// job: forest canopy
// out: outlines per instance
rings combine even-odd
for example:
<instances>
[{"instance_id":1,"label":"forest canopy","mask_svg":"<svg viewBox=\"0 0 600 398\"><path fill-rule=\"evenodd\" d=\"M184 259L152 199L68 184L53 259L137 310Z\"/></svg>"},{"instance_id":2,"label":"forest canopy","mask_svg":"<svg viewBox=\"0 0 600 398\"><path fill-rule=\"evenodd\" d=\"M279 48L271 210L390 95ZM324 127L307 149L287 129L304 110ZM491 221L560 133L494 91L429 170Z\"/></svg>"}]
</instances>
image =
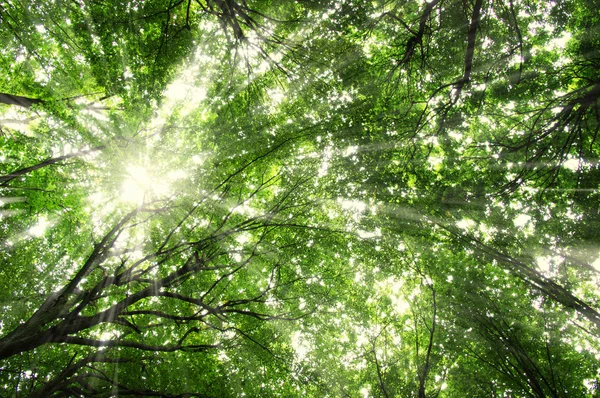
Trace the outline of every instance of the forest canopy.
<instances>
[{"instance_id":1,"label":"forest canopy","mask_svg":"<svg viewBox=\"0 0 600 398\"><path fill-rule=\"evenodd\" d=\"M0 0L0 389L15 397L98 397L129 396L194 397L597 397L600 393L600 125L600 4L599 0L337 0L168 0L46 1Z\"/></svg>"}]
</instances>

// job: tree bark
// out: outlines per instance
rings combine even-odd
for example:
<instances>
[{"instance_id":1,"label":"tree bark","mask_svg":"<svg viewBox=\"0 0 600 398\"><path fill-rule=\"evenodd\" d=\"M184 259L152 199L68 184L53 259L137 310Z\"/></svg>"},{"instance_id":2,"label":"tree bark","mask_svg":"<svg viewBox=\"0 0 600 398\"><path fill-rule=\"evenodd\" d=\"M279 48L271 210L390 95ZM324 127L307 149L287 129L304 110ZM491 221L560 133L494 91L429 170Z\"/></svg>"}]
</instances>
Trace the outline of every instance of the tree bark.
<instances>
[{"instance_id":1,"label":"tree bark","mask_svg":"<svg viewBox=\"0 0 600 398\"><path fill-rule=\"evenodd\" d=\"M479 26L481 10L483 0L476 0L474 7L471 21L468 29L467 48L465 57L463 77L455 83L455 100L458 100L465 84L470 83L473 65L473 60L476 42L477 31Z\"/></svg>"},{"instance_id":2,"label":"tree bark","mask_svg":"<svg viewBox=\"0 0 600 398\"><path fill-rule=\"evenodd\" d=\"M14 105L23 107L27 109L36 104L39 104L44 102L43 100L39 99L26 97L15 95L4 93L0 93L0 102L9 105Z\"/></svg>"},{"instance_id":3,"label":"tree bark","mask_svg":"<svg viewBox=\"0 0 600 398\"><path fill-rule=\"evenodd\" d=\"M32 166L27 167L23 168L2 176L0 176L0 186L5 186L11 181L16 178L27 174L34 171L50 165L58 163L62 161L70 158L83 156L96 151L102 150L106 147L102 144L101 146L95 147L88 150L84 150L72 153L62 156L53 158L49 158Z\"/></svg>"},{"instance_id":4,"label":"tree bark","mask_svg":"<svg viewBox=\"0 0 600 398\"><path fill-rule=\"evenodd\" d=\"M425 363L422 371L419 377L420 381L419 385L418 396L420 398L426 398L425 389L425 383L431 367L431 354L432 352L436 327L437 306L436 299L436 292L434 288L430 286L432 293L432 304L433 308L432 325L430 329L429 343L427 349Z\"/></svg>"},{"instance_id":5,"label":"tree bark","mask_svg":"<svg viewBox=\"0 0 600 398\"><path fill-rule=\"evenodd\" d=\"M594 308L570 292L565 288L546 277L532 267L490 246L471 236L466 236L443 225L442 227L483 255L494 259L500 263L531 286L538 289L547 296L561 304L567 308L574 310L583 316L595 326L594 335L600 336L600 313Z\"/></svg>"}]
</instances>

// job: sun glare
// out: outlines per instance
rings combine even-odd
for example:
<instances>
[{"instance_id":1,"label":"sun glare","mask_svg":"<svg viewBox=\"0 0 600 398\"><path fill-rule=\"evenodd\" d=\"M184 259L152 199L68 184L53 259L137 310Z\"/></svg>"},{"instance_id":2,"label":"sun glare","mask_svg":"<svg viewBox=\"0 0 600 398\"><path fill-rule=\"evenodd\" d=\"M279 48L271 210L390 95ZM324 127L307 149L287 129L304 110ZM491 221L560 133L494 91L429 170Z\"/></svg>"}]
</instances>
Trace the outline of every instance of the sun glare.
<instances>
[{"instance_id":1,"label":"sun glare","mask_svg":"<svg viewBox=\"0 0 600 398\"><path fill-rule=\"evenodd\" d=\"M166 194L169 186L159 179L153 178L148 171L148 170L143 167L137 166L131 166L127 168L127 176L122 185L120 199L125 202L141 205L144 201L148 199L149 195L158 196Z\"/></svg>"},{"instance_id":2,"label":"sun glare","mask_svg":"<svg viewBox=\"0 0 600 398\"><path fill-rule=\"evenodd\" d=\"M189 175L183 170L175 170L159 175L144 167L140 166L130 166L126 168L126 176L122 184L120 192L120 201L140 205L148 201L167 197L173 193L171 183L185 178Z\"/></svg>"},{"instance_id":3,"label":"sun glare","mask_svg":"<svg viewBox=\"0 0 600 398\"><path fill-rule=\"evenodd\" d=\"M41 237L45 234L47 230L51 225L50 223L45 216L42 216L38 221L38 223L31 228L29 230L29 234L34 237Z\"/></svg>"}]
</instances>

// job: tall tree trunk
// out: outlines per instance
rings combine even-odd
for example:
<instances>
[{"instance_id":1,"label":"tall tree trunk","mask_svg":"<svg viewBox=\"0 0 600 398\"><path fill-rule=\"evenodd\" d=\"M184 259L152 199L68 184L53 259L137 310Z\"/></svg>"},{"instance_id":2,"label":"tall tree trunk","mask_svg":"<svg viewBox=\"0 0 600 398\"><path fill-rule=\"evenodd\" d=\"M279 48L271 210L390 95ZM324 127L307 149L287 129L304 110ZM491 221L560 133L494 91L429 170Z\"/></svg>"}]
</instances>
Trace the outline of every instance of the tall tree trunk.
<instances>
[{"instance_id":1,"label":"tall tree trunk","mask_svg":"<svg viewBox=\"0 0 600 398\"><path fill-rule=\"evenodd\" d=\"M40 99L26 97L15 95L4 93L0 93L0 102L9 105L15 105L20 106L25 108L29 108L33 105L43 103L44 101Z\"/></svg>"}]
</instances>

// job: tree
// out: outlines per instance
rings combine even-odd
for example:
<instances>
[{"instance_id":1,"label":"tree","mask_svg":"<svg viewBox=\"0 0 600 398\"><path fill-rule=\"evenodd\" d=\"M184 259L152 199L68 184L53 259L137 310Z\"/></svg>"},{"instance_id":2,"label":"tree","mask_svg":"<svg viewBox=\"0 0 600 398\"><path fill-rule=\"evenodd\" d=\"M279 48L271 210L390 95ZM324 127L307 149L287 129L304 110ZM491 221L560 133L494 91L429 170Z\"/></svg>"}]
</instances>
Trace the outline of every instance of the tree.
<instances>
[{"instance_id":1,"label":"tree","mask_svg":"<svg viewBox=\"0 0 600 398\"><path fill-rule=\"evenodd\" d=\"M185 1L47 3L35 8L19 2L0 4L2 82L0 86L0 206L0 300L4 314L0 327L0 385L13 396L161 396L165 397L294 396L452 397L457 396L596 396L599 383L600 334L598 162L599 22L594 1L376 1L304 2L199 0Z\"/></svg>"}]
</instances>

